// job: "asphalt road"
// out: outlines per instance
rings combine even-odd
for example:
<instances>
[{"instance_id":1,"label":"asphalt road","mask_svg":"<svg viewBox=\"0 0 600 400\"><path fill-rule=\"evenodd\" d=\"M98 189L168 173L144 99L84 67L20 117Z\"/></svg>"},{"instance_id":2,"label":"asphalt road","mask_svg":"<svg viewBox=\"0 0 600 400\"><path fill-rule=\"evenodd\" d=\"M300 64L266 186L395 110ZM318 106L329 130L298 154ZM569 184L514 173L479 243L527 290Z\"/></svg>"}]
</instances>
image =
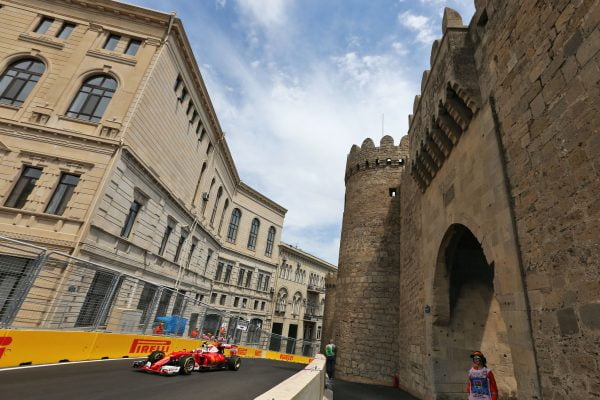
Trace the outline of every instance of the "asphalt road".
<instances>
[{"instance_id":1,"label":"asphalt road","mask_svg":"<svg viewBox=\"0 0 600 400\"><path fill-rule=\"evenodd\" d=\"M67 363L59 365L20 369L10 369L0 370L0 390L2 398L24 400L58 400L81 399L89 400L122 399L148 400L153 399L197 399L204 398L228 400L249 400L261 394L302 369L305 365L264 359L242 359L242 365L238 371L225 371L195 372L191 375L160 376L136 371L131 368L133 359L121 359L87 363L71 364Z\"/></svg>"}]
</instances>

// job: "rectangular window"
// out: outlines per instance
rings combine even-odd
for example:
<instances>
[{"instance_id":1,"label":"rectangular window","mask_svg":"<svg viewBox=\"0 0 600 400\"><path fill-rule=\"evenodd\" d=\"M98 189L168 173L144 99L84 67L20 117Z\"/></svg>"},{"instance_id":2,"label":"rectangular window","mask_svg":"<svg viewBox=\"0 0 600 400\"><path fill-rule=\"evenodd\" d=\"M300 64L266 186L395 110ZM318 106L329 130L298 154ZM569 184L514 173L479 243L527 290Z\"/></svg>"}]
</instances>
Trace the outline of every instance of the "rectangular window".
<instances>
[{"instance_id":1,"label":"rectangular window","mask_svg":"<svg viewBox=\"0 0 600 400\"><path fill-rule=\"evenodd\" d=\"M244 298L243 300L242 298L242 308L246 308L247 307L247 303L248 299Z\"/></svg>"},{"instance_id":2,"label":"rectangular window","mask_svg":"<svg viewBox=\"0 0 600 400\"><path fill-rule=\"evenodd\" d=\"M176 81L174 87L174 91L177 92L181 86L182 82L182 79L180 75L178 75L176 79Z\"/></svg>"},{"instance_id":3,"label":"rectangular window","mask_svg":"<svg viewBox=\"0 0 600 400\"><path fill-rule=\"evenodd\" d=\"M252 271L248 271L246 277L246 282L245 287L248 288L250 287L252 275Z\"/></svg>"},{"instance_id":4,"label":"rectangular window","mask_svg":"<svg viewBox=\"0 0 600 400\"><path fill-rule=\"evenodd\" d=\"M193 103L190 101L187 108L186 113L186 115L190 116L190 113L194 107Z\"/></svg>"},{"instance_id":5,"label":"rectangular window","mask_svg":"<svg viewBox=\"0 0 600 400\"><path fill-rule=\"evenodd\" d=\"M174 262L178 262L181 251L182 248L184 243L187 238L188 234L186 231L182 230L181 233L181 235L179 239L176 251L174 258Z\"/></svg>"},{"instance_id":6,"label":"rectangular window","mask_svg":"<svg viewBox=\"0 0 600 400\"><path fill-rule=\"evenodd\" d=\"M59 183L46 209L46 213L50 214L59 215L63 214L69 201L71 198L75 188L80 180L80 176L63 173L60 178Z\"/></svg>"},{"instance_id":7,"label":"rectangular window","mask_svg":"<svg viewBox=\"0 0 600 400\"><path fill-rule=\"evenodd\" d=\"M167 311L170 303L171 297L171 291L169 290L163 290L160 297L159 304L157 309L156 316L165 316L167 315Z\"/></svg>"},{"instance_id":8,"label":"rectangular window","mask_svg":"<svg viewBox=\"0 0 600 400\"><path fill-rule=\"evenodd\" d=\"M183 304L186 292L181 290L177 293L172 312L172 314L177 315L181 315L181 314L183 310Z\"/></svg>"},{"instance_id":9,"label":"rectangular window","mask_svg":"<svg viewBox=\"0 0 600 400\"><path fill-rule=\"evenodd\" d=\"M231 277L233 266L231 265L227 265L224 278L223 281L227 283L229 283Z\"/></svg>"},{"instance_id":10,"label":"rectangular window","mask_svg":"<svg viewBox=\"0 0 600 400\"><path fill-rule=\"evenodd\" d=\"M233 307L237 307L239 306L239 302L240 298L239 297L235 297L234 300Z\"/></svg>"},{"instance_id":11,"label":"rectangular window","mask_svg":"<svg viewBox=\"0 0 600 400\"><path fill-rule=\"evenodd\" d=\"M119 35L111 34L110 34L107 39L105 43L103 48L106 50L113 51L117 46L121 38Z\"/></svg>"},{"instance_id":12,"label":"rectangular window","mask_svg":"<svg viewBox=\"0 0 600 400\"><path fill-rule=\"evenodd\" d=\"M184 87L182 90L181 94L179 98L179 101L183 103L187 98L188 94L187 89Z\"/></svg>"},{"instance_id":13,"label":"rectangular window","mask_svg":"<svg viewBox=\"0 0 600 400\"><path fill-rule=\"evenodd\" d=\"M169 224L168 224L165 230L161 243L158 254L162 256L164 253L169 240L171 234L173 230L173 227Z\"/></svg>"},{"instance_id":14,"label":"rectangular window","mask_svg":"<svg viewBox=\"0 0 600 400\"><path fill-rule=\"evenodd\" d=\"M190 123L193 124L195 123L198 117L198 114L196 110L194 108L192 115L191 120L190 118Z\"/></svg>"},{"instance_id":15,"label":"rectangular window","mask_svg":"<svg viewBox=\"0 0 600 400\"><path fill-rule=\"evenodd\" d=\"M30 285L29 279L31 275L36 269L34 260L25 258L4 255L0 255L0 320L1 322L10 310L10 307L21 300L15 295L20 292Z\"/></svg>"},{"instance_id":16,"label":"rectangular window","mask_svg":"<svg viewBox=\"0 0 600 400\"><path fill-rule=\"evenodd\" d=\"M258 300L254 300L254 302L253 309L256 310L258 309L258 304L259 304Z\"/></svg>"},{"instance_id":17,"label":"rectangular window","mask_svg":"<svg viewBox=\"0 0 600 400\"><path fill-rule=\"evenodd\" d=\"M256 289L258 290L262 290L262 289L264 274L260 273L259 272L257 283Z\"/></svg>"},{"instance_id":18,"label":"rectangular window","mask_svg":"<svg viewBox=\"0 0 600 400\"><path fill-rule=\"evenodd\" d=\"M43 17L38 24L34 31L35 32L41 34L45 34L48 30L54 21L54 19L52 18L47 17Z\"/></svg>"},{"instance_id":19,"label":"rectangular window","mask_svg":"<svg viewBox=\"0 0 600 400\"><path fill-rule=\"evenodd\" d=\"M207 254L206 262L205 263L204 274L206 274L206 270L208 266L212 256L213 252L213 250L212 249L208 249Z\"/></svg>"},{"instance_id":20,"label":"rectangular window","mask_svg":"<svg viewBox=\"0 0 600 400\"><path fill-rule=\"evenodd\" d=\"M265 310L266 302L262 301L264 302L261 302L261 311L264 311Z\"/></svg>"},{"instance_id":21,"label":"rectangular window","mask_svg":"<svg viewBox=\"0 0 600 400\"><path fill-rule=\"evenodd\" d=\"M130 39L125 50L125 54L129 55L134 56L136 55L141 44L141 41L136 39Z\"/></svg>"},{"instance_id":22,"label":"rectangular window","mask_svg":"<svg viewBox=\"0 0 600 400\"><path fill-rule=\"evenodd\" d=\"M245 269L241 268L238 275L237 286L242 286L245 273L246 272Z\"/></svg>"},{"instance_id":23,"label":"rectangular window","mask_svg":"<svg viewBox=\"0 0 600 400\"><path fill-rule=\"evenodd\" d=\"M190 247L186 264L187 267L189 267L192 257L197 246L198 241L196 238L192 238L192 243Z\"/></svg>"},{"instance_id":24,"label":"rectangular window","mask_svg":"<svg viewBox=\"0 0 600 400\"><path fill-rule=\"evenodd\" d=\"M142 314L140 318L140 325L145 323L148 310L157 291L158 290L156 286L149 283L145 283L136 308L139 310L142 310Z\"/></svg>"},{"instance_id":25,"label":"rectangular window","mask_svg":"<svg viewBox=\"0 0 600 400\"><path fill-rule=\"evenodd\" d=\"M220 298L219 303L221 305L225 305L226 299L227 296L223 294L222 294Z\"/></svg>"},{"instance_id":26,"label":"rectangular window","mask_svg":"<svg viewBox=\"0 0 600 400\"><path fill-rule=\"evenodd\" d=\"M130 207L129 213L127 217L124 225L121 232L121 237L128 238L131 232L133 225L142 206L139 202L133 201Z\"/></svg>"},{"instance_id":27,"label":"rectangular window","mask_svg":"<svg viewBox=\"0 0 600 400\"><path fill-rule=\"evenodd\" d=\"M25 167L22 174L7 200L5 204L6 207L17 208L22 208L25 204L29 195L30 195L42 173L42 169L31 167Z\"/></svg>"},{"instance_id":28,"label":"rectangular window","mask_svg":"<svg viewBox=\"0 0 600 400\"><path fill-rule=\"evenodd\" d=\"M96 272L89 288L74 327L79 327L92 326L96 324L103 325L105 324L108 313L102 310L109 310L119 290L123 277L118 278L112 274L98 271ZM118 279L116 289L111 292L116 279Z\"/></svg>"},{"instance_id":29,"label":"rectangular window","mask_svg":"<svg viewBox=\"0 0 600 400\"><path fill-rule=\"evenodd\" d=\"M75 24L64 22L59 30L56 35L57 38L63 40L67 40L70 35L74 29L75 28Z\"/></svg>"},{"instance_id":30,"label":"rectangular window","mask_svg":"<svg viewBox=\"0 0 600 400\"><path fill-rule=\"evenodd\" d=\"M213 278L217 281L219 281L221 280L224 264L225 263L219 262L215 273L215 278Z\"/></svg>"},{"instance_id":31,"label":"rectangular window","mask_svg":"<svg viewBox=\"0 0 600 400\"><path fill-rule=\"evenodd\" d=\"M212 293L211 296L210 303L213 304L215 303L217 298L217 294L216 293Z\"/></svg>"},{"instance_id":32,"label":"rectangular window","mask_svg":"<svg viewBox=\"0 0 600 400\"><path fill-rule=\"evenodd\" d=\"M270 277L269 275L265 275L263 289L264 291L268 291L269 287L269 283Z\"/></svg>"}]
</instances>

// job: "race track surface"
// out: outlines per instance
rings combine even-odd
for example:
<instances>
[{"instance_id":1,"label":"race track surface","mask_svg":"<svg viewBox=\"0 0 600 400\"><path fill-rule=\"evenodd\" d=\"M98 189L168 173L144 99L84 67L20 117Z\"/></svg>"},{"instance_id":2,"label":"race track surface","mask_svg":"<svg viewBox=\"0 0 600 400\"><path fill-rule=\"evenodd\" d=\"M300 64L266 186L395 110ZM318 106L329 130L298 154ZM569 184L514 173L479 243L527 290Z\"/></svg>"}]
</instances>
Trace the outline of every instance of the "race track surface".
<instances>
[{"instance_id":1,"label":"race track surface","mask_svg":"<svg viewBox=\"0 0 600 400\"><path fill-rule=\"evenodd\" d=\"M132 358L88 363L72 364L11 370L0 370L0 387L2 398L24 400L57 400L80 399L90 400L123 399L147 400L154 399L196 399L249 400L263 393L302 369L305 365L262 359L242 359L242 365L238 371L228 371L194 372L190 375L160 376L140 372L131 368Z\"/></svg>"}]
</instances>

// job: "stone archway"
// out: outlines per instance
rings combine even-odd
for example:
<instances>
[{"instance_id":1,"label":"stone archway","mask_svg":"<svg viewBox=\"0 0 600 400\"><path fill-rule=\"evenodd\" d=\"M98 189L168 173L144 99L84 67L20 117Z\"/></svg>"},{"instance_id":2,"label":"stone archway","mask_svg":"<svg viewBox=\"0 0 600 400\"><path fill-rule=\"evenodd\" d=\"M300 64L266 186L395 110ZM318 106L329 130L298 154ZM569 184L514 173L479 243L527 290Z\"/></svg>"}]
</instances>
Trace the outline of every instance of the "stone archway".
<instances>
[{"instance_id":1,"label":"stone archway","mask_svg":"<svg viewBox=\"0 0 600 400\"><path fill-rule=\"evenodd\" d=\"M435 388L437 399L464 399L467 371L471 365L469 355L472 350L480 350L486 355L488 366L494 370L502 399L508 399L517 389L507 329L500 306L495 294L494 285L494 263L489 261L477 238L465 225L455 224L449 227L443 239L439 250L434 281L433 325L432 329L433 351L432 357Z\"/></svg>"}]
</instances>

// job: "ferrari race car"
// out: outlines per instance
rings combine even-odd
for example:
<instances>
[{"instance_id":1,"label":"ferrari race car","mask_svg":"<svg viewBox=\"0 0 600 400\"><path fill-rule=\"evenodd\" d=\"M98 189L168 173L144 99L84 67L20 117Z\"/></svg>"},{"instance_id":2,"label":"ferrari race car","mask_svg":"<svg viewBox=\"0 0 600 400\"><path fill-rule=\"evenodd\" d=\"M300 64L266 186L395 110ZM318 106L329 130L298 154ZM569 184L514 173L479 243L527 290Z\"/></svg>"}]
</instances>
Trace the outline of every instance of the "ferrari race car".
<instances>
[{"instance_id":1,"label":"ferrari race car","mask_svg":"<svg viewBox=\"0 0 600 400\"><path fill-rule=\"evenodd\" d=\"M188 375L195 371L226 369L237 371L241 365L241 361L240 357L236 355L238 346L226 344L219 344L217 345L204 345L200 348L189 351L185 350L173 352L166 356L162 350L153 351L145 360L135 361L132 367L141 371L156 373L164 375L170 375L179 374ZM230 356L224 356L224 349L230 349Z\"/></svg>"}]
</instances>

